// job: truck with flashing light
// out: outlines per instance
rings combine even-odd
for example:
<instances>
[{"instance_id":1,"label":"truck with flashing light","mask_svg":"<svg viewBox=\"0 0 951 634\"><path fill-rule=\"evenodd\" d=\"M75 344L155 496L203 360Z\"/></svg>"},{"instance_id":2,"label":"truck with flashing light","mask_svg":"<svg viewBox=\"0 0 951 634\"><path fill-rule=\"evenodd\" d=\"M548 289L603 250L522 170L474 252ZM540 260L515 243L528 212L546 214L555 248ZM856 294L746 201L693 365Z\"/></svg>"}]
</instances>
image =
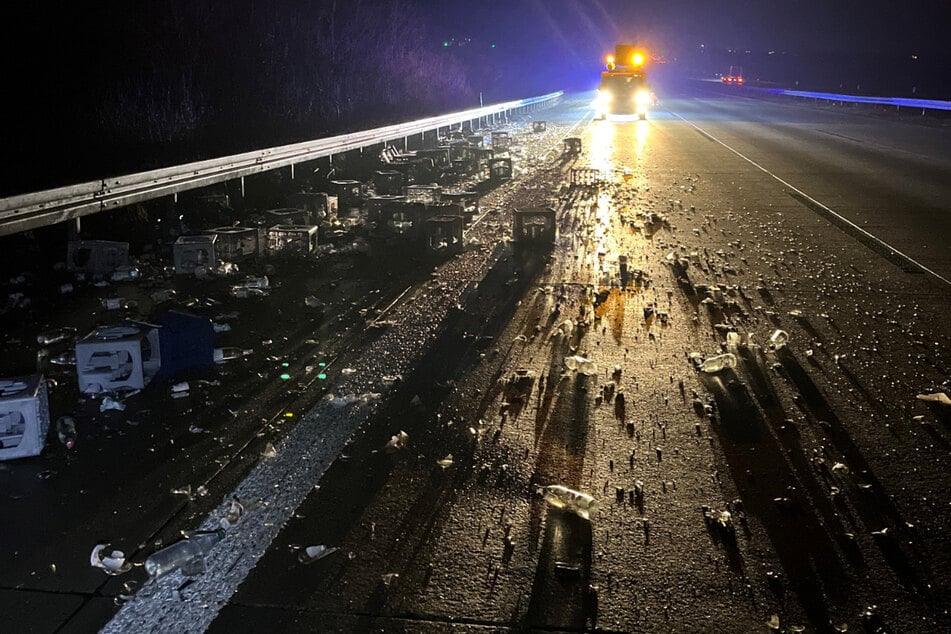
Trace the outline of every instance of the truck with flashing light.
<instances>
[{"instance_id":1,"label":"truck with flashing light","mask_svg":"<svg viewBox=\"0 0 951 634\"><path fill-rule=\"evenodd\" d=\"M614 55L606 56L606 70L602 71L595 104L596 118L604 119L609 115L637 115L640 120L646 119L649 108L654 105L655 99L647 82L645 67L647 56L645 52L633 45L618 44Z\"/></svg>"}]
</instances>

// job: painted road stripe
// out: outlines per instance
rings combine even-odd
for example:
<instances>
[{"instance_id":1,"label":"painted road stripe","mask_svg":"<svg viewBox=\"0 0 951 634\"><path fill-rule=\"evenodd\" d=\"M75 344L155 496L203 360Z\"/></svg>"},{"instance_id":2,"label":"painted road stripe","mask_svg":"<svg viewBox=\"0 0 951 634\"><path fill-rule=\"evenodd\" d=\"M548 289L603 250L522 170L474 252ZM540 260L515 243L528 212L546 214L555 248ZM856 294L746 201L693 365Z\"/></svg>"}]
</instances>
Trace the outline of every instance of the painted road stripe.
<instances>
[{"instance_id":1,"label":"painted road stripe","mask_svg":"<svg viewBox=\"0 0 951 634\"><path fill-rule=\"evenodd\" d=\"M810 205L820 210L837 224L846 227L848 231L859 234L861 238L894 257L905 262L930 275L937 280L951 286L951 281L857 225L769 170L686 118L676 113L671 112L674 116L683 121L711 140L719 144L737 156L746 161L781 184L789 189Z\"/></svg>"}]
</instances>

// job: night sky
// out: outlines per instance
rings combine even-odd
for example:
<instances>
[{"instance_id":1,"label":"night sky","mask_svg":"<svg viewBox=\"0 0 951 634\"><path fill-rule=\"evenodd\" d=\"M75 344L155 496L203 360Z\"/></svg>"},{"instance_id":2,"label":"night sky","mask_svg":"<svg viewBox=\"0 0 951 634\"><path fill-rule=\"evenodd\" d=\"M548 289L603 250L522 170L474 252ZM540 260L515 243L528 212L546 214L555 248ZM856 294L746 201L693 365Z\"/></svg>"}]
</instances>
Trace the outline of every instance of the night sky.
<instances>
[{"instance_id":1,"label":"night sky","mask_svg":"<svg viewBox=\"0 0 951 634\"><path fill-rule=\"evenodd\" d=\"M679 77L713 77L735 63L744 67L748 78L777 86L891 96L951 99L951 48L946 41L951 29L951 3L934 0L911 0L899 3L874 0L649 0L640 2L620 0L524 0L520 1L486 0L476 12L467 3L423 0L436 31L448 38L469 36L477 47L495 42L494 59L505 59L505 75L515 85L535 87L535 82L577 90L595 87L597 64L619 41L642 45L671 63L662 70Z\"/></svg>"},{"instance_id":2,"label":"night sky","mask_svg":"<svg viewBox=\"0 0 951 634\"><path fill-rule=\"evenodd\" d=\"M782 51L803 56L906 57L917 54L922 61L951 57L947 40L951 27L951 5L945 0L678 0L483 0L477 4L464 0L417 0L433 40L470 37L478 45L496 43L495 54L502 65L539 65L584 66L613 48L615 42L636 41L670 58L691 56L703 44L707 50ZM6 4L2 10L4 29L4 74L7 79L42 81L45 76L63 81L65 74L92 79L116 65L136 62L127 53L129 34L113 34L126 28L139 3L108 0L83 7L80 2L56 6ZM297 6L328 5L333 1L277 0L269 3L290 11ZM250 0L230 0L226 4L237 12L259 3ZM152 7L194 4L197 0L154 0ZM182 35L169 30L141 36L178 38Z\"/></svg>"},{"instance_id":3,"label":"night sky","mask_svg":"<svg viewBox=\"0 0 951 634\"><path fill-rule=\"evenodd\" d=\"M619 0L526 0L520 1L488 0L479 4L479 12L474 12L470 3L434 0L423 0L423 4L440 23L482 35L510 41L524 38L532 42L560 44L582 53L594 42L608 47L618 40L639 39L669 54L680 54L702 43L710 47L791 51L804 54L878 52L884 49L900 52L938 52L947 48L947 35L951 30L951 6L939 0L911 0L899 3L880 0L659 0L643 2Z\"/></svg>"},{"instance_id":4,"label":"night sky","mask_svg":"<svg viewBox=\"0 0 951 634\"><path fill-rule=\"evenodd\" d=\"M151 0L147 3L107 0L89 4L42 5L6 3L0 10L3 29L1 61L8 113L0 140L8 155L26 155L49 143L92 150L101 164L88 169L123 169L122 152L153 155L142 143L190 149L154 159L163 162L299 140L389 115L400 119L478 103L480 92L489 103L561 89L583 90L595 87L603 56L621 41L643 45L668 62L662 69L677 77L714 77L734 63L744 66L747 78L780 86L894 96L951 99L951 50L946 41L951 25L947 0L671 0L480 0L400 0ZM327 94L345 82L366 93L354 74L375 72L378 85L369 92L388 95L384 103L338 95L345 108L321 106ZM326 17L333 10L352 19L335 45L347 44L346 56L329 64ZM188 112L175 111L182 94L194 100ZM414 83L382 85L386 79L405 75ZM408 33L406 46L392 39L405 28ZM21 189L27 185L7 182L2 190ZM152 125L152 131L139 130L140 121ZM166 104L156 104L157 95L166 95Z\"/></svg>"}]
</instances>

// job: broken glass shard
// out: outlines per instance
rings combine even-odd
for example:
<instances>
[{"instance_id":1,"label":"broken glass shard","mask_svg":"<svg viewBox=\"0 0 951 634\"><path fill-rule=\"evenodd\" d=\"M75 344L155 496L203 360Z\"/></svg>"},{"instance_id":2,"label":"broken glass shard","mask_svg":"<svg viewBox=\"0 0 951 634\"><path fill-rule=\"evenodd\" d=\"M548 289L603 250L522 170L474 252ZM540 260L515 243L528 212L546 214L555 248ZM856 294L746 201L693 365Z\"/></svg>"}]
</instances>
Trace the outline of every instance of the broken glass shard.
<instances>
[{"instance_id":1,"label":"broken glass shard","mask_svg":"<svg viewBox=\"0 0 951 634\"><path fill-rule=\"evenodd\" d=\"M310 546L301 551L298 556L299 561L304 564L309 564L317 561L338 551L338 547L328 547L324 545L317 545L313 546Z\"/></svg>"}]
</instances>

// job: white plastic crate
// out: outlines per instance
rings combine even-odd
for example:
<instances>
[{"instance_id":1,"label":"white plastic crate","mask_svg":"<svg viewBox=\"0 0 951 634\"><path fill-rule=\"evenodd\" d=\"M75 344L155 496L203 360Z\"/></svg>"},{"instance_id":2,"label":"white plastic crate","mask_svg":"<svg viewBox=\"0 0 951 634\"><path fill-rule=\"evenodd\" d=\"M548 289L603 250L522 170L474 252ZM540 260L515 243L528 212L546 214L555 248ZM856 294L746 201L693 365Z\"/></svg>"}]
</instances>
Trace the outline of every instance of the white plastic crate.
<instances>
[{"instance_id":1,"label":"white plastic crate","mask_svg":"<svg viewBox=\"0 0 951 634\"><path fill-rule=\"evenodd\" d=\"M107 274L129 264L129 242L123 242L99 240L69 241L67 247L67 270L71 272L77 272L93 274Z\"/></svg>"},{"instance_id":2,"label":"white plastic crate","mask_svg":"<svg viewBox=\"0 0 951 634\"><path fill-rule=\"evenodd\" d=\"M194 235L180 236L173 245L173 261L176 274L193 274L198 267L215 267L217 263L216 246L217 234L208 235Z\"/></svg>"},{"instance_id":3,"label":"white plastic crate","mask_svg":"<svg viewBox=\"0 0 951 634\"><path fill-rule=\"evenodd\" d=\"M46 383L42 375L32 375L0 380L0 461L38 455L44 447L50 424L50 416Z\"/></svg>"},{"instance_id":4,"label":"white plastic crate","mask_svg":"<svg viewBox=\"0 0 951 634\"><path fill-rule=\"evenodd\" d=\"M268 226L281 225L303 225L312 223L311 213L305 208L292 207L288 208L271 209L263 212L265 218Z\"/></svg>"},{"instance_id":5,"label":"white plastic crate","mask_svg":"<svg viewBox=\"0 0 951 634\"><path fill-rule=\"evenodd\" d=\"M338 209L338 198L323 192L298 192L289 196L287 200L289 206L307 210L310 214L308 223L318 223L322 221L330 221L337 217Z\"/></svg>"},{"instance_id":6,"label":"white plastic crate","mask_svg":"<svg viewBox=\"0 0 951 634\"><path fill-rule=\"evenodd\" d=\"M307 255L313 252L317 247L318 229L317 225L276 225L268 228L268 251L270 255L281 256L296 256Z\"/></svg>"},{"instance_id":7,"label":"white plastic crate","mask_svg":"<svg viewBox=\"0 0 951 634\"><path fill-rule=\"evenodd\" d=\"M264 254L265 241L263 228L255 227L241 227L234 226L211 229L218 237L216 244L216 252L218 257L225 262L240 262L246 259L256 257Z\"/></svg>"},{"instance_id":8,"label":"white plastic crate","mask_svg":"<svg viewBox=\"0 0 951 634\"><path fill-rule=\"evenodd\" d=\"M405 188L405 199L409 202L420 202L426 204L434 204L440 200L442 189L440 186L433 184L431 185L410 185Z\"/></svg>"},{"instance_id":9,"label":"white plastic crate","mask_svg":"<svg viewBox=\"0 0 951 634\"><path fill-rule=\"evenodd\" d=\"M81 392L92 394L126 387L136 389L143 389L161 369L160 341L157 327L144 325L105 326L96 329L76 343L76 365L79 388Z\"/></svg>"}]
</instances>

